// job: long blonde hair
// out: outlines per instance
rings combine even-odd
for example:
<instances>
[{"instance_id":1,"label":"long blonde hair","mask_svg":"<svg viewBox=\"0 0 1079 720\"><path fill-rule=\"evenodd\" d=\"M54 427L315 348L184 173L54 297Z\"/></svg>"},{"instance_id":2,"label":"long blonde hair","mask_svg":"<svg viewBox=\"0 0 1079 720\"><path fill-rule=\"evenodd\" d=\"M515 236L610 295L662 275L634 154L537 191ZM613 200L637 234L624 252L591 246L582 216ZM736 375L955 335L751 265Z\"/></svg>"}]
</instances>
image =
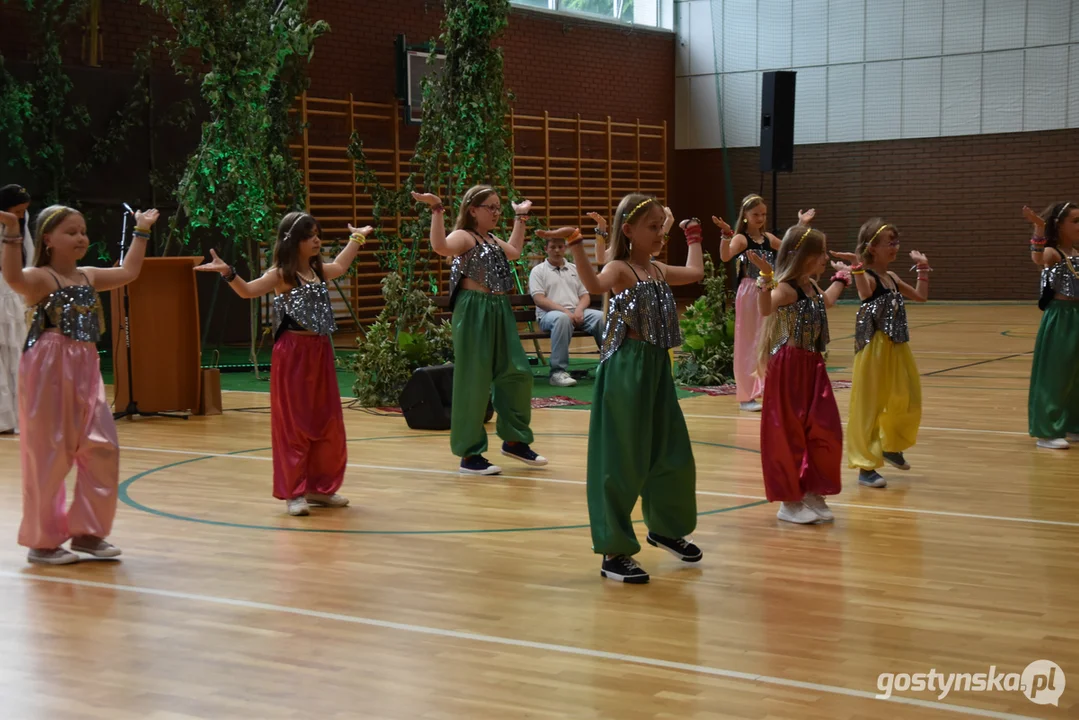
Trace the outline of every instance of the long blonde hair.
<instances>
[{"instance_id":1,"label":"long blonde hair","mask_svg":"<svg viewBox=\"0 0 1079 720\"><path fill-rule=\"evenodd\" d=\"M818 230L800 224L790 227L785 233L778 251L774 273L774 279L777 284L799 279L810 274L807 265L825 251L825 235ZM764 318L758 335L757 358L757 373L759 377L764 378L775 334L777 330L777 308L773 308L773 312Z\"/></svg>"},{"instance_id":2,"label":"long blonde hair","mask_svg":"<svg viewBox=\"0 0 1079 720\"><path fill-rule=\"evenodd\" d=\"M495 189L488 185L477 185L468 189L463 196L458 216L455 225L454 230L475 230L475 217L469 212L471 208L479 206L489 196L497 193Z\"/></svg>"},{"instance_id":3,"label":"long blonde hair","mask_svg":"<svg viewBox=\"0 0 1079 720\"><path fill-rule=\"evenodd\" d=\"M43 209L39 214L35 223L34 237L37 238L33 263L34 267L44 267L50 264L49 250L45 241L45 235L53 231L59 224L72 215L82 215L78 210L64 205L53 205Z\"/></svg>"},{"instance_id":4,"label":"long blonde hair","mask_svg":"<svg viewBox=\"0 0 1079 720\"><path fill-rule=\"evenodd\" d=\"M623 197L617 208L612 222L610 236L610 248L613 252L613 260L627 260L630 255L630 241L623 232L623 225L628 224L633 225L641 220L653 206L663 210L663 205L653 196L641 193L630 193Z\"/></svg>"},{"instance_id":5,"label":"long blonde hair","mask_svg":"<svg viewBox=\"0 0 1079 720\"><path fill-rule=\"evenodd\" d=\"M747 234L748 223L747 212L764 203L764 199L759 195L755 194L751 194L743 198L742 202L733 231L735 235L742 234Z\"/></svg>"}]
</instances>

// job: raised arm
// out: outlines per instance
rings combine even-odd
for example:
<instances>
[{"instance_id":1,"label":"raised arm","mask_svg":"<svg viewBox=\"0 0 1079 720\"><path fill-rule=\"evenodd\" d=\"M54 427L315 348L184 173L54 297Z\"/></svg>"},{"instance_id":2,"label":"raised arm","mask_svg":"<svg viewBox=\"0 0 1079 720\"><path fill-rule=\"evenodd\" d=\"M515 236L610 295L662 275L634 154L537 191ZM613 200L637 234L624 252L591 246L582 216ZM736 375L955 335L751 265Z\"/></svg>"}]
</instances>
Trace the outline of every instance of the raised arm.
<instances>
[{"instance_id":1,"label":"raised arm","mask_svg":"<svg viewBox=\"0 0 1079 720\"><path fill-rule=\"evenodd\" d=\"M454 257L467 251L471 245L469 236L465 233L451 234L451 237L447 238L444 221L445 210L439 198L435 195L428 193L423 194L414 192L412 194L413 199L429 206L432 212L430 232L430 239L432 248L436 254L445 257Z\"/></svg>"},{"instance_id":2,"label":"raised arm","mask_svg":"<svg viewBox=\"0 0 1079 720\"><path fill-rule=\"evenodd\" d=\"M586 250L583 245L583 237L578 230L567 239L567 244L573 253L580 280L589 293L599 295L611 291L618 281L622 274L621 269L622 263L608 263L598 275L592 265L588 260Z\"/></svg>"},{"instance_id":3,"label":"raised arm","mask_svg":"<svg viewBox=\"0 0 1079 720\"><path fill-rule=\"evenodd\" d=\"M927 302L929 292L929 273L931 269L925 255L917 251L911 251L910 255L915 264L917 275L916 287L912 287L893 273L892 276L896 283L898 288L904 297L916 302Z\"/></svg>"},{"instance_id":4,"label":"raised arm","mask_svg":"<svg viewBox=\"0 0 1079 720\"><path fill-rule=\"evenodd\" d=\"M110 268L87 267L83 269L92 286L101 292L121 287L134 281L140 273L145 255L147 242L150 237L150 229L159 217L159 213L155 208L147 211L138 211L135 216L136 226L130 246L120 267Z\"/></svg>"},{"instance_id":5,"label":"raised arm","mask_svg":"<svg viewBox=\"0 0 1079 720\"><path fill-rule=\"evenodd\" d=\"M12 213L0 211L0 233L3 237L0 247L0 271L6 283L15 291L29 301L35 299L48 292L45 283L46 279L37 268L24 269L22 254L23 237L19 232L18 218Z\"/></svg>"},{"instance_id":6,"label":"raised arm","mask_svg":"<svg viewBox=\"0 0 1079 720\"><path fill-rule=\"evenodd\" d=\"M506 254L508 260L512 261L520 258L523 249L526 232L526 224L532 204L530 200L525 200L520 203L511 203L515 213L515 218L513 227L510 238L508 242L503 243L503 248Z\"/></svg>"},{"instance_id":7,"label":"raised arm","mask_svg":"<svg viewBox=\"0 0 1079 720\"><path fill-rule=\"evenodd\" d=\"M770 263L756 251L751 251L747 254L750 261L760 269L761 276L756 283L761 290L758 294L758 309L763 318L772 314L776 308L793 303L797 298L797 293L787 284L777 285L774 280L774 272Z\"/></svg>"},{"instance_id":8,"label":"raised arm","mask_svg":"<svg viewBox=\"0 0 1079 720\"><path fill-rule=\"evenodd\" d=\"M723 262L728 262L747 248L747 241L744 235L735 235L729 225L722 218L712 215L713 224L720 228L722 235L720 249L720 257Z\"/></svg>"},{"instance_id":9,"label":"raised arm","mask_svg":"<svg viewBox=\"0 0 1079 720\"><path fill-rule=\"evenodd\" d=\"M229 265L217 255L215 250L211 248L210 253L213 258L211 262L195 267L195 271L206 272L219 272L233 291L242 298L249 299L261 296L273 291L282 281L278 268L270 268L262 277L249 282L244 280L237 275L234 267Z\"/></svg>"},{"instance_id":10,"label":"raised arm","mask_svg":"<svg viewBox=\"0 0 1079 720\"><path fill-rule=\"evenodd\" d=\"M849 264L848 271L855 284L860 299L864 300L872 296L875 289L875 282L872 277L866 274L863 264L855 253L845 252L829 251L830 255Z\"/></svg>"},{"instance_id":11,"label":"raised arm","mask_svg":"<svg viewBox=\"0 0 1079 720\"><path fill-rule=\"evenodd\" d=\"M586 215L596 223L595 238L595 248L596 264L602 266L608 262L607 241L609 238L606 219L598 213L594 212L590 212Z\"/></svg>"},{"instance_id":12,"label":"raised arm","mask_svg":"<svg viewBox=\"0 0 1079 720\"><path fill-rule=\"evenodd\" d=\"M1032 261L1041 268L1052 264L1057 261L1046 255L1045 221L1033 210L1027 206L1023 206L1023 211L1024 217L1033 224L1033 232L1030 241L1030 252Z\"/></svg>"},{"instance_id":13,"label":"raised arm","mask_svg":"<svg viewBox=\"0 0 1079 720\"><path fill-rule=\"evenodd\" d=\"M350 237L346 245L338 254L333 262L323 264L323 274L327 281L333 280L346 274L349 268L354 261L360 249L365 243L367 238L373 231L373 227L367 226L356 228L349 224Z\"/></svg>"},{"instance_id":14,"label":"raised arm","mask_svg":"<svg viewBox=\"0 0 1079 720\"><path fill-rule=\"evenodd\" d=\"M671 286L690 284L701 281L704 277L703 254L701 245L702 233L700 222L696 217L688 220L684 220L680 225L686 237L688 247L687 258L685 266L671 266L657 263L664 271L666 282Z\"/></svg>"},{"instance_id":15,"label":"raised arm","mask_svg":"<svg viewBox=\"0 0 1079 720\"><path fill-rule=\"evenodd\" d=\"M848 287L851 281L851 268L844 263L838 262L833 262L832 265L836 272L832 277L829 287L822 294L824 298L826 308L833 307L836 303L844 290Z\"/></svg>"}]
</instances>

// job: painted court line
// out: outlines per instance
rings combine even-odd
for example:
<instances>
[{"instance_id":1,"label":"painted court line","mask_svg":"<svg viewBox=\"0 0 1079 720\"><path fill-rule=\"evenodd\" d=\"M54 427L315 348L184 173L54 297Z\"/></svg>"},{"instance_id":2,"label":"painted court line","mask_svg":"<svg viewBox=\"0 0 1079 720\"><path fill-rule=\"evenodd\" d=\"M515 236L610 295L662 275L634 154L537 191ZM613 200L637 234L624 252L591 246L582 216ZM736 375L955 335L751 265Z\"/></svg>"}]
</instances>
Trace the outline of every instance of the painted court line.
<instances>
[{"instance_id":1,"label":"painted court line","mask_svg":"<svg viewBox=\"0 0 1079 720\"><path fill-rule=\"evenodd\" d=\"M1079 527L1079 522L1060 521L967 513L851 503L829 502L830 506L876 511L905 513L936 516L1065 527ZM216 453L128 446L121 446L121 450L217 458L253 460L271 462L271 457L239 454ZM393 472L461 476L459 472L452 470L353 463L347 463L352 468ZM522 476L502 474L495 476L485 476L487 480L505 479L581 486L586 485L585 481L538 476ZM765 496L697 490L696 495L751 500L766 500ZM477 480L485 477L467 475L468 479Z\"/></svg>"},{"instance_id":2,"label":"painted court line","mask_svg":"<svg viewBox=\"0 0 1079 720\"><path fill-rule=\"evenodd\" d=\"M920 430L928 430L963 433L974 434L985 434L1019 436L1025 436L1029 437L1029 433L1018 431L1010 431L964 428L920 426ZM683 413L684 417L690 418L707 419L743 419L760 421L760 413L746 413L739 415L720 415L698 414Z\"/></svg>"},{"instance_id":3,"label":"painted court line","mask_svg":"<svg viewBox=\"0 0 1079 720\"><path fill-rule=\"evenodd\" d=\"M478 643L550 652L745 681L843 696L919 707L972 716L1010 720L1037 720L1031 717L913 698L891 696L886 700L876 698L875 693L847 688L693 664L676 662L642 656L615 653L574 646L538 642L389 621L223 597L82 580L5 571L0 571L0 576L30 582L44 582L115 591L269 612L282 613L312 618L362 625L423 635L463 640Z\"/></svg>"}]
</instances>

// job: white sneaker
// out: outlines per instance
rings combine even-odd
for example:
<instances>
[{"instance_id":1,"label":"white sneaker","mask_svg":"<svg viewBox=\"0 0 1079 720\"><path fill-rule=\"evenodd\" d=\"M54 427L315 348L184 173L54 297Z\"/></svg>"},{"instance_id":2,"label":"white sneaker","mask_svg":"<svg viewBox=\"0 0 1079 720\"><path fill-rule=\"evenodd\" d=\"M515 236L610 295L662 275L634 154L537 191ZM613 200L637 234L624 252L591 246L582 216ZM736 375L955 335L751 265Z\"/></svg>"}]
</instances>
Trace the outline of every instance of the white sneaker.
<instances>
[{"instance_id":1,"label":"white sneaker","mask_svg":"<svg viewBox=\"0 0 1079 720\"><path fill-rule=\"evenodd\" d=\"M1036 445L1041 448L1050 449L1069 449L1070 445L1067 439L1061 438L1054 438L1052 439L1038 439Z\"/></svg>"},{"instance_id":2,"label":"white sneaker","mask_svg":"<svg viewBox=\"0 0 1079 720\"><path fill-rule=\"evenodd\" d=\"M807 493L804 498L804 505L812 511L823 522L831 522L835 519L833 514L822 495L811 493Z\"/></svg>"},{"instance_id":3,"label":"white sneaker","mask_svg":"<svg viewBox=\"0 0 1079 720\"><path fill-rule=\"evenodd\" d=\"M762 404L756 400L752 400L748 402L743 402L739 404L739 409L743 411L752 412L762 412Z\"/></svg>"},{"instance_id":4,"label":"white sneaker","mask_svg":"<svg viewBox=\"0 0 1079 720\"><path fill-rule=\"evenodd\" d=\"M287 500L287 510L289 515L294 516L305 516L309 515L310 509L307 500L302 496Z\"/></svg>"},{"instance_id":5,"label":"white sneaker","mask_svg":"<svg viewBox=\"0 0 1079 720\"><path fill-rule=\"evenodd\" d=\"M336 493L329 495L318 493L307 493L305 498L309 504L332 508L341 508L349 505L349 500L345 497Z\"/></svg>"},{"instance_id":6,"label":"white sneaker","mask_svg":"<svg viewBox=\"0 0 1079 720\"><path fill-rule=\"evenodd\" d=\"M549 384L558 387L571 387L576 385L577 381L565 371L556 371L549 376Z\"/></svg>"},{"instance_id":7,"label":"white sneaker","mask_svg":"<svg viewBox=\"0 0 1079 720\"><path fill-rule=\"evenodd\" d=\"M819 522L819 516L802 502L783 502L777 514L778 519L797 524L813 524Z\"/></svg>"}]
</instances>

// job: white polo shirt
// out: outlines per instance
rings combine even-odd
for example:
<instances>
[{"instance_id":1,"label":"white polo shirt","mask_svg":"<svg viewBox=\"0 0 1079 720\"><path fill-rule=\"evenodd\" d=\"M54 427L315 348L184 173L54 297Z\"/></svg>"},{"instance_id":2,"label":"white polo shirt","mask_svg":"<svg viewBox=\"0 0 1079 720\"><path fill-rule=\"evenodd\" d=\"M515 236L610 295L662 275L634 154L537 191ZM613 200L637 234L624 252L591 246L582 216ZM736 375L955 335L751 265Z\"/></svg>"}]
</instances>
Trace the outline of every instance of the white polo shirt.
<instances>
[{"instance_id":1,"label":"white polo shirt","mask_svg":"<svg viewBox=\"0 0 1079 720\"><path fill-rule=\"evenodd\" d=\"M571 313L576 309L582 295L589 294L579 277L577 269L574 264L566 261L559 267L554 266L546 259L531 270L529 280L529 289L532 296L542 293L551 301L563 307ZM537 319L542 319L547 311L537 306Z\"/></svg>"}]
</instances>

